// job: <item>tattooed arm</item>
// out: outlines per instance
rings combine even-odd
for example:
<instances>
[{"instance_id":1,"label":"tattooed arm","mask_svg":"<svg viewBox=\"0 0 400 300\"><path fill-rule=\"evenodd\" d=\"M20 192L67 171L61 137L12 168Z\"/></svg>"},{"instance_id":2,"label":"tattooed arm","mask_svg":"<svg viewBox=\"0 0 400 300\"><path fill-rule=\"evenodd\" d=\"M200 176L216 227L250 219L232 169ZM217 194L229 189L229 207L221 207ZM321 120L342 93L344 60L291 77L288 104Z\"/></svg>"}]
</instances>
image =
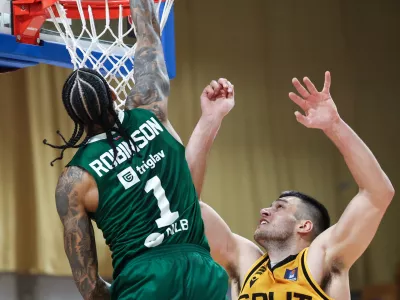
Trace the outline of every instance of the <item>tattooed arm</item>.
<instances>
[{"instance_id":1,"label":"tattooed arm","mask_svg":"<svg viewBox=\"0 0 400 300\"><path fill-rule=\"evenodd\" d=\"M57 210L64 228L64 245L66 254L70 264L75 282L81 294L85 300L101 300L110 299L109 285L99 277L97 256L94 233L91 221L86 212L83 205L83 200L88 189L85 181L89 175L81 169L77 167L69 167L64 170L59 179L56 191L56 204Z\"/></svg>"},{"instance_id":2,"label":"tattooed arm","mask_svg":"<svg viewBox=\"0 0 400 300\"><path fill-rule=\"evenodd\" d=\"M125 105L126 109L141 108L152 110L161 122L167 122L167 99L169 95L170 87L169 80L165 63L162 45L160 38L160 27L156 13L153 0L130 0L130 5L132 17L136 29L137 41L134 61L135 65L135 70L134 74L135 84L128 97Z\"/></svg>"}]
</instances>

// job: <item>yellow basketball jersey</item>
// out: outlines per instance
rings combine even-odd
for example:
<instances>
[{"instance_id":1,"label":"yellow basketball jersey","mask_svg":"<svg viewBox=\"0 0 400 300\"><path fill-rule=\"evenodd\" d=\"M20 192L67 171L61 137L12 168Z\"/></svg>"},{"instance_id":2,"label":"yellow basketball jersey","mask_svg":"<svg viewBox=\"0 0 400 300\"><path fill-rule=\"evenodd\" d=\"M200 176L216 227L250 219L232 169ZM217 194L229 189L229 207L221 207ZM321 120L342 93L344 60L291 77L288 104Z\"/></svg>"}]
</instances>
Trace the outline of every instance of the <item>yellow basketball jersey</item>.
<instances>
[{"instance_id":1,"label":"yellow basketball jersey","mask_svg":"<svg viewBox=\"0 0 400 300\"><path fill-rule=\"evenodd\" d=\"M290 256L271 268L269 258L267 254L256 261L246 276L240 292L239 299L261 300L312 300L316 299L333 300L332 298L328 297L311 276L306 260L308 248L306 248L297 255Z\"/></svg>"}]
</instances>

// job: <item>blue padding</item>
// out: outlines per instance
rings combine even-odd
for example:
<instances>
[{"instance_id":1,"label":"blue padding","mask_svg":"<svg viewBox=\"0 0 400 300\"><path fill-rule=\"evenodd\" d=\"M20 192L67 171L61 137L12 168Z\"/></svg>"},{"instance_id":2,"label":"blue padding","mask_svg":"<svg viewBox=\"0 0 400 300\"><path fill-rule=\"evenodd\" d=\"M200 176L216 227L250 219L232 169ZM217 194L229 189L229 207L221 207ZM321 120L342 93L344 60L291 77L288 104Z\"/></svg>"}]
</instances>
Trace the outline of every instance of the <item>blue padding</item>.
<instances>
[{"instance_id":1,"label":"blue padding","mask_svg":"<svg viewBox=\"0 0 400 300\"><path fill-rule=\"evenodd\" d=\"M69 54L64 44L60 44L52 42L47 42L43 41L40 46L17 43L15 36L0 33L0 67L16 67L20 68L32 66L41 63L53 65L68 68L73 68ZM170 80L176 77L175 39L174 30L174 10L172 8L167 22L162 35L162 40L166 63ZM97 58L98 58L103 54L99 52L93 52L92 54ZM108 62L104 65L107 69L111 69L112 64ZM161 3L160 14L164 10L165 3ZM132 65L127 63L127 69L132 68Z\"/></svg>"},{"instance_id":2,"label":"blue padding","mask_svg":"<svg viewBox=\"0 0 400 300\"><path fill-rule=\"evenodd\" d=\"M36 62L17 60L9 58L1 58L0 56L0 67L15 68L23 68L37 65L37 63Z\"/></svg>"},{"instance_id":3,"label":"blue padding","mask_svg":"<svg viewBox=\"0 0 400 300\"><path fill-rule=\"evenodd\" d=\"M15 36L0 33L0 57L4 59L20 60L22 65L25 62L29 62L26 67L39 63L49 64L69 68L73 68L70 57L65 45L49 42L44 42L39 46L17 43ZM2 62L2 66L9 66L7 65Z\"/></svg>"},{"instance_id":4,"label":"blue padding","mask_svg":"<svg viewBox=\"0 0 400 300\"><path fill-rule=\"evenodd\" d=\"M168 71L169 77L172 79L176 77L176 60L175 45L174 12L174 7L172 7L167 21L163 30L161 38L163 46L164 54ZM165 2L162 1L160 11L160 19L161 21L161 16L165 6Z\"/></svg>"}]
</instances>

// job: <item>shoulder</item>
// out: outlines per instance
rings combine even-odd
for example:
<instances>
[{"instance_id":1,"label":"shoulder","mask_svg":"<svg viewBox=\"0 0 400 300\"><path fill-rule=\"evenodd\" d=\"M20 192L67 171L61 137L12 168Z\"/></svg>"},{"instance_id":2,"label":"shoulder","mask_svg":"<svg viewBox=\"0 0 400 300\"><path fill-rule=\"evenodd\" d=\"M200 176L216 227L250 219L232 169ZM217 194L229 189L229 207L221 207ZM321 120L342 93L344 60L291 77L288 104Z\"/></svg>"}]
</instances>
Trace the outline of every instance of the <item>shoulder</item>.
<instances>
[{"instance_id":1,"label":"shoulder","mask_svg":"<svg viewBox=\"0 0 400 300\"><path fill-rule=\"evenodd\" d=\"M158 102L153 104L137 107L130 107L125 109L125 113L132 114L134 114L146 116L153 116L162 123L167 121L167 118L165 114L165 108L162 106L166 106L163 104Z\"/></svg>"},{"instance_id":2,"label":"shoulder","mask_svg":"<svg viewBox=\"0 0 400 300\"><path fill-rule=\"evenodd\" d=\"M145 108L139 107L135 108L125 109L125 111L121 112L118 113L119 118L121 115L121 113L128 116L134 115L139 116L156 116L154 112L151 110ZM121 121L121 118L120 119Z\"/></svg>"},{"instance_id":3,"label":"shoulder","mask_svg":"<svg viewBox=\"0 0 400 300\"><path fill-rule=\"evenodd\" d=\"M68 166L66 167L65 167L58 180L56 192L56 197L72 191L76 186L76 185L81 183L83 179L85 171L81 168L76 166Z\"/></svg>"},{"instance_id":4,"label":"shoulder","mask_svg":"<svg viewBox=\"0 0 400 300\"><path fill-rule=\"evenodd\" d=\"M255 243L239 235L234 234L237 253L236 261L236 273L240 283L242 284L246 276L254 267L256 265L267 256Z\"/></svg>"},{"instance_id":5,"label":"shoulder","mask_svg":"<svg viewBox=\"0 0 400 300\"><path fill-rule=\"evenodd\" d=\"M57 211L61 217L65 216L68 212L68 208L72 205L80 205L80 201L84 196L86 192L89 185L90 179L90 175L85 171L81 168L76 166L70 166L65 168L59 177L57 185L55 194Z\"/></svg>"},{"instance_id":6,"label":"shoulder","mask_svg":"<svg viewBox=\"0 0 400 300\"><path fill-rule=\"evenodd\" d=\"M162 123L158 117L158 116L154 111L144 108L132 108L134 109L125 110L124 112L120 112L118 115L120 120L123 125L126 124L133 122L141 122L146 121L149 119L154 118L158 123Z\"/></svg>"}]
</instances>

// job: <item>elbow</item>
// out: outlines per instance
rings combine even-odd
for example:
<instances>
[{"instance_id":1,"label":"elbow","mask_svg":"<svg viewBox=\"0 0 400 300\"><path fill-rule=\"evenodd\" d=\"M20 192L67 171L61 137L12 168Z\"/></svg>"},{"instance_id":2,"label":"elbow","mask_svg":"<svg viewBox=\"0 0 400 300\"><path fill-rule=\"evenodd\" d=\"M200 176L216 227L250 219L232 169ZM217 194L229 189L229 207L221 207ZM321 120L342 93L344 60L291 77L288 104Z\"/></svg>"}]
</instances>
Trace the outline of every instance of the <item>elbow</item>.
<instances>
[{"instance_id":1,"label":"elbow","mask_svg":"<svg viewBox=\"0 0 400 300\"><path fill-rule=\"evenodd\" d=\"M200 209L202 210L206 208L206 204L200 199L199 198Z\"/></svg>"},{"instance_id":2,"label":"elbow","mask_svg":"<svg viewBox=\"0 0 400 300\"><path fill-rule=\"evenodd\" d=\"M386 205L386 207L388 207L392 201L394 197L395 193L395 191L393 185L389 182L390 183L383 192L381 197L381 201L383 201Z\"/></svg>"},{"instance_id":3,"label":"elbow","mask_svg":"<svg viewBox=\"0 0 400 300\"><path fill-rule=\"evenodd\" d=\"M165 79L162 80L160 88L165 97L169 97L170 93L170 82L168 76L168 74L167 74Z\"/></svg>"},{"instance_id":4,"label":"elbow","mask_svg":"<svg viewBox=\"0 0 400 300\"><path fill-rule=\"evenodd\" d=\"M149 89L152 91L156 91L159 96L163 99L165 99L169 97L170 93L170 82L169 77L167 71L159 70L159 74L153 78L151 78L155 81L150 84L154 85Z\"/></svg>"},{"instance_id":5,"label":"elbow","mask_svg":"<svg viewBox=\"0 0 400 300\"><path fill-rule=\"evenodd\" d=\"M194 163L192 159L192 156L189 152L188 154L189 150L188 152L188 147L186 147L186 150L185 155L186 161L188 165L189 170L191 174L191 176L193 176L195 168Z\"/></svg>"},{"instance_id":6,"label":"elbow","mask_svg":"<svg viewBox=\"0 0 400 300\"><path fill-rule=\"evenodd\" d=\"M390 197L390 201L392 200L395 194L395 190L392 184L389 182L390 183L387 191L388 197L389 199Z\"/></svg>"},{"instance_id":7,"label":"elbow","mask_svg":"<svg viewBox=\"0 0 400 300\"><path fill-rule=\"evenodd\" d=\"M394 187L393 186L391 182L387 176L384 177L386 177L385 184L382 188L381 197L389 203L391 202L394 197L395 193Z\"/></svg>"},{"instance_id":8,"label":"elbow","mask_svg":"<svg viewBox=\"0 0 400 300\"><path fill-rule=\"evenodd\" d=\"M364 189L364 188L359 190L359 194L361 194L365 195L369 198L371 199L375 199L377 204L378 203L386 207L389 206L395 194L395 190L392 184L388 178L386 178L386 182L378 187L378 186L373 190L368 189Z\"/></svg>"}]
</instances>

